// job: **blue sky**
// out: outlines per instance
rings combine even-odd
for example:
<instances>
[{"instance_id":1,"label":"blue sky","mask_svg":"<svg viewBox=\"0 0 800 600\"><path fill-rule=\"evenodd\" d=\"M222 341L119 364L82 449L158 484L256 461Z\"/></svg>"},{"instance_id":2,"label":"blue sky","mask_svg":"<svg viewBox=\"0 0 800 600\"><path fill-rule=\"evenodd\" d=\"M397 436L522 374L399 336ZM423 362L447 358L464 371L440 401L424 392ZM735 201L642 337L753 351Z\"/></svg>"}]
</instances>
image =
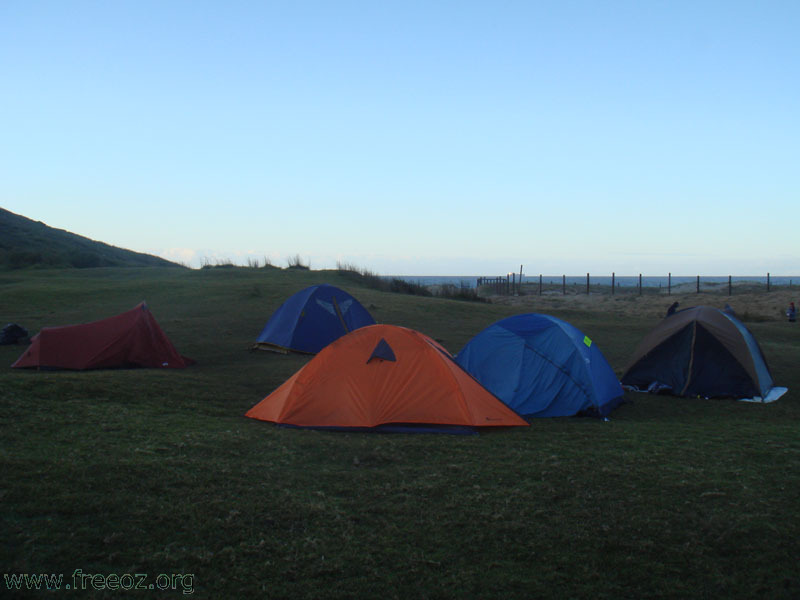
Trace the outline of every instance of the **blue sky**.
<instances>
[{"instance_id":1,"label":"blue sky","mask_svg":"<svg viewBox=\"0 0 800 600\"><path fill-rule=\"evenodd\" d=\"M106 2L6 0L0 4L0 207L94 239L188 263L268 257L279 267L297 253L315 269L348 262L385 274L498 274L513 271L552 274L799 274L800 244L796 243L800 176L800 2L601 1L247 2L158 1Z\"/></svg>"}]
</instances>

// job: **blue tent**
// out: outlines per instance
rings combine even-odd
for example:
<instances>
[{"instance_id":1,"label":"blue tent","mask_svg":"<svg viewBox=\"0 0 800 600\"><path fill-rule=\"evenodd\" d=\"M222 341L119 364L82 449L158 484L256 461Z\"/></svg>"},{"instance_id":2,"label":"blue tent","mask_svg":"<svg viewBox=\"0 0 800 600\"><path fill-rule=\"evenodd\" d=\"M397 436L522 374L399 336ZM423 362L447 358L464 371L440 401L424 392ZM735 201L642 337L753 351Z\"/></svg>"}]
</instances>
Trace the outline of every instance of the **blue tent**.
<instances>
[{"instance_id":1,"label":"blue tent","mask_svg":"<svg viewBox=\"0 0 800 600\"><path fill-rule=\"evenodd\" d=\"M539 314L524 314L507 318L492 324L473 338L456 357L458 364L516 412L526 417L544 417L567 416L579 414L607 415L622 401L623 391L615 374L595 343L572 325L555 317Z\"/></svg>"},{"instance_id":2,"label":"blue tent","mask_svg":"<svg viewBox=\"0 0 800 600\"><path fill-rule=\"evenodd\" d=\"M279 307L271 317L256 340L256 347L284 352L292 351L315 354L330 343L349 332L364 326L376 324L374 320L367 310L351 295L336 287L326 284L322 284L309 287L294 294Z\"/></svg>"},{"instance_id":3,"label":"blue tent","mask_svg":"<svg viewBox=\"0 0 800 600\"><path fill-rule=\"evenodd\" d=\"M622 377L622 383L631 389L689 397L728 397L759 402L772 402L788 390L784 387L776 387L763 353L754 336L735 315L731 307L720 309L708 306L697 306L677 311L672 306L665 317L640 343Z\"/></svg>"}]
</instances>

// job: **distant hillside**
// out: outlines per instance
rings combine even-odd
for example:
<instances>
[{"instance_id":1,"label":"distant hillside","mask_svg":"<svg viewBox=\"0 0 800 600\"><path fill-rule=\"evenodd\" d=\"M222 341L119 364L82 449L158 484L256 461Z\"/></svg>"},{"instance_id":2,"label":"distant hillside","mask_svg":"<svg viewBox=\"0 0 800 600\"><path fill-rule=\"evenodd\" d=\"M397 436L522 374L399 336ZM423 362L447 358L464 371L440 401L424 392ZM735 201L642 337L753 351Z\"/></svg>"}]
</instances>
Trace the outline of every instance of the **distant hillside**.
<instances>
[{"instance_id":1,"label":"distant hillside","mask_svg":"<svg viewBox=\"0 0 800 600\"><path fill-rule=\"evenodd\" d=\"M103 267L179 266L161 258L116 247L89 239L66 231L50 227L41 222L35 221L0 208L0 269L16 269L34 266L45 267L65 267L80 268Z\"/></svg>"}]
</instances>

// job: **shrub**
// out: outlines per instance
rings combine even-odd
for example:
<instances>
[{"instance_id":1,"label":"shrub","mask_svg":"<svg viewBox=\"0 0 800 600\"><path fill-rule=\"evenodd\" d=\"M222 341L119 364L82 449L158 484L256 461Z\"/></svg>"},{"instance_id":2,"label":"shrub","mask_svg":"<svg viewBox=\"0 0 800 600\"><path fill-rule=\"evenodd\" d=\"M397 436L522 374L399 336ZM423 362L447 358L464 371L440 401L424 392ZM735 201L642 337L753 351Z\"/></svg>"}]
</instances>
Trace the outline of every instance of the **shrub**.
<instances>
[{"instance_id":1,"label":"shrub","mask_svg":"<svg viewBox=\"0 0 800 600\"><path fill-rule=\"evenodd\" d=\"M295 256L287 258L287 268L293 269L310 270L310 264L304 264L299 254L296 254Z\"/></svg>"},{"instance_id":2,"label":"shrub","mask_svg":"<svg viewBox=\"0 0 800 600\"><path fill-rule=\"evenodd\" d=\"M459 286L452 284L444 284L440 286L440 290L437 296L457 300L472 301L490 303L490 299L479 296L477 288L472 288L463 283Z\"/></svg>"},{"instance_id":3,"label":"shrub","mask_svg":"<svg viewBox=\"0 0 800 600\"><path fill-rule=\"evenodd\" d=\"M360 285L381 291L421 296L436 296L450 299L488 302L488 299L478 297L478 291L463 284L459 287L452 285L443 285L439 291L435 294L426 286L418 282L411 282L395 277L391 278L383 277L372 271L347 263L337 262L337 268L339 275L348 279Z\"/></svg>"},{"instance_id":4,"label":"shrub","mask_svg":"<svg viewBox=\"0 0 800 600\"><path fill-rule=\"evenodd\" d=\"M213 264L206 256L201 261L201 269L222 268L231 268L235 267L234 263L228 258L224 259L216 258Z\"/></svg>"},{"instance_id":5,"label":"shrub","mask_svg":"<svg viewBox=\"0 0 800 600\"><path fill-rule=\"evenodd\" d=\"M73 255L70 260L71 265L77 268L93 268L103 266L103 260L95 253L84 251L83 252L79 252Z\"/></svg>"},{"instance_id":6,"label":"shrub","mask_svg":"<svg viewBox=\"0 0 800 600\"><path fill-rule=\"evenodd\" d=\"M43 258L41 254L37 252L21 251L12 251L7 254L5 261L9 268L14 269L22 268L42 263L43 262Z\"/></svg>"}]
</instances>

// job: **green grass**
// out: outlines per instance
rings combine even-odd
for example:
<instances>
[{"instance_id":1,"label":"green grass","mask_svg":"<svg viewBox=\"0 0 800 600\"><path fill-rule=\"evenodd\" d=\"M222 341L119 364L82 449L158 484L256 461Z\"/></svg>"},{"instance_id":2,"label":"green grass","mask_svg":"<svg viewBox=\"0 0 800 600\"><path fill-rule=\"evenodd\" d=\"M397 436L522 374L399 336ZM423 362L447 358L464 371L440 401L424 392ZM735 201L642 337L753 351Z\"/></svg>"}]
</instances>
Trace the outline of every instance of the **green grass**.
<instances>
[{"instance_id":1,"label":"green grass","mask_svg":"<svg viewBox=\"0 0 800 600\"><path fill-rule=\"evenodd\" d=\"M800 545L800 452L797 362L800 330L776 319L748 323L764 349L777 381L792 391L772 405L631 395L607 422L590 419L540 419L529 427L469 436L340 433L285 429L242 416L309 359L247 351L269 316L288 295L313 283L330 282L354 294L380 322L410 326L434 337L455 353L484 326L516 312L547 312L571 321L598 343L615 369L620 372L639 337L655 323L643 308L654 301L646 297L597 306L526 296L524 308L385 293L357 285L336 271L231 268L225 269L105 269L0 273L0 319L30 329L98 319L129 309L143 299L181 352L198 360L197 366L181 371L132 370L77 373L0 370L0 559L5 573L65 573L65 583L77 567L88 573L192 574L195 597L348 598L798 598L800 583L796 562ZM0 346L0 365L10 365L24 348Z\"/></svg>"}]
</instances>

